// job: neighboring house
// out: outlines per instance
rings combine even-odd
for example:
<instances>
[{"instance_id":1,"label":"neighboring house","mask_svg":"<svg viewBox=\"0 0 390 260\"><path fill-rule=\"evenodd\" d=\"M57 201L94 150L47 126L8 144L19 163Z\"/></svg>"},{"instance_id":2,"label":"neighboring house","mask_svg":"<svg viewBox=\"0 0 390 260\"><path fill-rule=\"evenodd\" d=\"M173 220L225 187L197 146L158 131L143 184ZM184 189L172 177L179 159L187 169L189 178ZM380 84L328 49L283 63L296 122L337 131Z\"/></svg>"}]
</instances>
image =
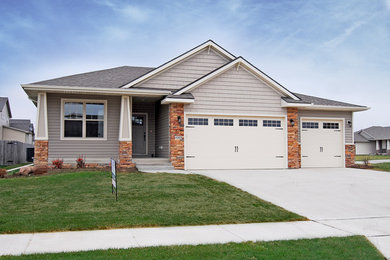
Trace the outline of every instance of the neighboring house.
<instances>
[{"instance_id":1,"label":"neighboring house","mask_svg":"<svg viewBox=\"0 0 390 260\"><path fill-rule=\"evenodd\" d=\"M360 155L377 154L390 154L390 127L373 126L368 128L360 130L354 133L354 139L356 147L356 154Z\"/></svg>"},{"instance_id":2,"label":"neighboring house","mask_svg":"<svg viewBox=\"0 0 390 260\"><path fill-rule=\"evenodd\" d=\"M353 112L364 111L367 107L300 94L291 92L244 59L233 55L210 40L156 68L134 67L127 66L69 76L22 85L29 98L37 104L37 117L35 151L35 163L44 165L56 158L63 158L65 162L73 163L78 155L84 155L88 164L107 164L110 158L117 158L122 169L135 167L136 157L168 158L176 169L243 169L321 167L344 167L354 164L355 147L352 128Z\"/></svg>"},{"instance_id":3,"label":"neighboring house","mask_svg":"<svg viewBox=\"0 0 390 260\"><path fill-rule=\"evenodd\" d=\"M12 116L9 101L7 97L0 97L0 140L18 141L22 143L33 144L34 132L33 125L30 120L24 119L12 119Z\"/></svg>"}]
</instances>

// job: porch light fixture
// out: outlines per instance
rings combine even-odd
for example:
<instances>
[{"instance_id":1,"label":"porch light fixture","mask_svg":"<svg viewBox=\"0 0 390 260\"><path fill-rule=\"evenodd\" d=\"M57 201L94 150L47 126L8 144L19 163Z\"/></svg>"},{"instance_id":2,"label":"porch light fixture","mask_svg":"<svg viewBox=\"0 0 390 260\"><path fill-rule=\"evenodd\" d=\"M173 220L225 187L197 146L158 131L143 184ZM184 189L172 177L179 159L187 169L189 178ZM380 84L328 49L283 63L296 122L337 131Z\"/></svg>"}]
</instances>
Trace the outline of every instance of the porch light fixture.
<instances>
[{"instance_id":1,"label":"porch light fixture","mask_svg":"<svg viewBox=\"0 0 390 260\"><path fill-rule=\"evenodd\" d=\"M178 123L181 124L181 116L178 116L177 119L178 119Z\"/></svg>"},{"instance_id":2,"label":"porch light fixture","mask_svg":"<svg viewBox=\"0 0 390 260\"><path fill-rule=\"evenodd\" d=\"M352 127L352 123L349 119L347 122L347 125L350 127Z\"/></svg>"},{"instance_id":3,"label":"porch light fixture","mask_svg":"<svg viewBox=\"0 0 390 260\"><path fill-rule=\"evenodd\" d=\"M294 126L295 123L293 119L290 119L290 122L291 126Z\"/></svg>"}]
</instances>

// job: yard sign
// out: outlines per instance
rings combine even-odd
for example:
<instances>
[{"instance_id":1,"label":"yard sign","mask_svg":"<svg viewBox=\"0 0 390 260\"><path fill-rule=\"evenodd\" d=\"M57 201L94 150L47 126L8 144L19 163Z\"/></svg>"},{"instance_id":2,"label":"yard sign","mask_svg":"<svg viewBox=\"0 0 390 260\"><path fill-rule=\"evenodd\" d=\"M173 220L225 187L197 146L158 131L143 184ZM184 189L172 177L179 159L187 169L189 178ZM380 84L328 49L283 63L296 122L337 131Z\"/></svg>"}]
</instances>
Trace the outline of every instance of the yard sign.
<instances>
[{"instance_id":1,"label":"yard sign","mask_svg":"<svg viewBox=\"0 0 390 260\"><path fill-rule=\"evenodd\" d=\"M112 183L112 194L114 194L114 188L115 190L116 202L117 200L117 183L116 166L116 161L113 159L111 159L111 167Z\"/></svg>"}]
</instances>

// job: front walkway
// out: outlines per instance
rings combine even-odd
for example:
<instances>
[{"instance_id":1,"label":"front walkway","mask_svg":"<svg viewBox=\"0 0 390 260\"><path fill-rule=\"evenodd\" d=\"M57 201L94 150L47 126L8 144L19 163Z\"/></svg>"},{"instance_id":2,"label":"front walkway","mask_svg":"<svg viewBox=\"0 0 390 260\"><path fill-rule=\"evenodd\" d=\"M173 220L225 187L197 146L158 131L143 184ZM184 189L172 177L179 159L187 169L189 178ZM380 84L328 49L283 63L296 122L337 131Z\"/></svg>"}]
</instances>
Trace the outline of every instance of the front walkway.
<instances>
[{"instance_id":1,"label":"front walkway","mask_svg":"<svg viewBox=\"0 0 390 260\"><path fill-rule=\"evenodd\" d=\"M81 251L116 248L125 248L159 246L184 245L209 244L235 242L258 241L287 240L309 238L316 238L350 236L351 233L342 231L322 224L311 221L300 221L296 222L261 223L247 224L212 225L202 226L165 227L151 228L139 228L104 230L61 232L21 234L0 235L0 255L11 255Z\"/></svg>"}]
</instances>

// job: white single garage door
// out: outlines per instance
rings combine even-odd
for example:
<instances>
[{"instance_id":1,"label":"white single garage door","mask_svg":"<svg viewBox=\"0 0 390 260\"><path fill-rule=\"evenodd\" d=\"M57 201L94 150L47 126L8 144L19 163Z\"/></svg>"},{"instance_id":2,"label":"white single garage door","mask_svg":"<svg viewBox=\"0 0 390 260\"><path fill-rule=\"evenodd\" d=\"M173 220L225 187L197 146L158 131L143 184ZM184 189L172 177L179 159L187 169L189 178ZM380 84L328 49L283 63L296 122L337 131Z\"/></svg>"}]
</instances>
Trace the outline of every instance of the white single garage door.
<instances>
[{"instance_id":1,"label":"white single garage door","mask_svg":"<svg viewBox=\"0 0 390 260\"><path fill-rule=\"evenodd\" d=\"M185 169L243 169L276 168L287 168L286 147L287 146L285 118L264 118L260 117L214 116L186 115L185 122Z\"/></svg>"},{"instance_id":2,"label":"white single garage door","mask_svg":"<svg viewBox=\"0 0 390 260\"><path fill-rule=\"evenodd\" d=\"M343 139L344 135L343 130L343 120L326 120L306 119L302 118L301 121L301 167L344 167L344 156Z\"/></svg>"}]
</instances>

